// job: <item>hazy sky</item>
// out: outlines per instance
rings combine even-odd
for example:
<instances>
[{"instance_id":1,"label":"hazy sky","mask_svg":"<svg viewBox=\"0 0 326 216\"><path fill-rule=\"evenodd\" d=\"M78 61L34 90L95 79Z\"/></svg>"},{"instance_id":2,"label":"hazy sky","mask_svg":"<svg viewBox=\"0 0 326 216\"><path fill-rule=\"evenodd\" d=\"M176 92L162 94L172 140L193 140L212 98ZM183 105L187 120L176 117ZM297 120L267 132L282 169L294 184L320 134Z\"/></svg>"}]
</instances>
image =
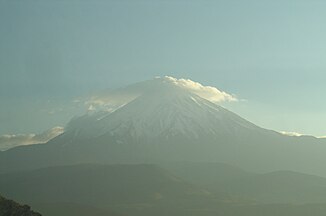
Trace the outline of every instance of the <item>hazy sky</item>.
<instances>
[{"instance_id":1,"label":"hazy sky","mask_svg":"<svg viewBox=\"0 0 326 216\"><path fill-rule=\"evenodd\" d=\"M214 86L224 91L235 94L246 101L234 102L225 106L260 126L281 131L294 131L305 134L326 135L326 101L324 97L326 90L326 1L264 1L260 0L254 1L193 1L189 0L181 1L118 1L28 0L0 0L0 134L39 132L57 125L64 125L76 112L72 100L77 97L99 89L114 88L159 76L169 75L179 78L188 78L206 85Z\"/></svg>"}]
</instances>

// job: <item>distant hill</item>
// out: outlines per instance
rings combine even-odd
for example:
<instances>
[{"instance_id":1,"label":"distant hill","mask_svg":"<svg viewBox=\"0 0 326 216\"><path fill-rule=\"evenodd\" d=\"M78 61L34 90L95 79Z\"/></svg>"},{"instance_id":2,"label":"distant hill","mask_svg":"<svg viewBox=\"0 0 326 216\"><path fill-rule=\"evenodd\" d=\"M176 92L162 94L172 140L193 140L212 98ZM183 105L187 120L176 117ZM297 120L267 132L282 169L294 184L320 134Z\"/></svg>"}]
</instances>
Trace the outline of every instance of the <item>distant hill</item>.
<instances>
[{"instance_id":1,"label":"distant hill","mask_svg":"<svg viewBox=\"0 0 326 216\"><path fill-rule=\"evenodd\" d=\"M239 195L254 199L262 203L291 203L295 204L316 203L326 203L326 178L289 171L279 171L253 176L249 176L239 179L235 179L218 186L219 190L227 191L230 193Z\"/></svg>"},{"instance_id":2,"label":"distant hill","mask_svg":"<svg viewBox=\"0 0 326 216\"><path fill-rule=\"evenodd\" d=\"M116 213L116 212L106 209L107 210L100 209L93 206L79 204L73 203L33 203L33 207L39 212L43 214L45 216L124 216L124 215Z\"/></svg>"},{"instance_id":3,"label":"distant hill","mask_svg":"<svg viewBox=\"0 0 326 216\"><path fill-rule=\"evenodd\" d=\"M161 166L171 172L175 175L180 177L185 180L198 185L205 186L220 184L238 179L243 179L241 178L252 176L256 176L257 174L253 172L249 172L239 168L238 167L223 163L211 162L177 162L175 163L169 163L161 164Z\"/></svg>"},{"instance_id":4,"label":"distant hill","mask_svg":"<svg viewBox=\"0 0 326 216\"><path fill-rule=\"evenodd\" d=\"M145 212L157 212L157 209L172 203L183 202L185 199L188 202L204 201L210 199L211 194L203 190L198 187L186 182L165 170L154 165L88 165L80 165L46 168L33 171L4 174L0 175L0 192L8 196L13 197L28 203L75 203L84 206L91 206L95 208L106 210L113 210L117 212L138 214L141 215ZM166 211L170 211L167 207Z\"/></svg>"},{"instance_id":5,"label":"distant hill","mask_svg":"<svg viewBox=\"0 0 326 216\"><path fill-rule=\"evenodd\" d=\"M11 200L5 199L4 197L0 196L0 216L40 216L42 215L31 210L30 206L18 204L18 203Z\"/></svg>"},{"instance_id":6,"label":"distant hill","mask_svg":"<svg viewBox=\"0 0 326 216\"><path fill-rule=\"evenodd\" d=\"M45 168L37 170L3 174L0 175L0 193L33 206L39 212L46 216L141 216L214 216L218 215L229 216L324 216L326 211L326 204L290 204L286 202L303 192L307 192L306 200L312 200L313 195L318 198L317 190L311 190L309 195L309 186L323 186L324 182L323 178L296 173L280 172L265 174L257 174L244 171L235 167L224 164L206 163L182 163L174 166L174 172L170 165L166 165L171 171L166 170L154 165L98 165L86 164ZM273 198L285 203L263 204L275 201L266 199L275 195L273 191L281 192L283 188L285 194L278 194ZM297 194L290 190L284 190L285 187L299 189ZM245 191L252 181L252 187ZM321 189L320 198L324 196ZM178 172L182 177L176 177ZM296 186L301 186L303 191Z\"/></svg>"},{"instance_id":7,"label":"distant hill","mask_svg":"<svg viewBox=\"0 0 326 216\"><path fill-rule=\"evenodd\" d=\"M170 163L163 166L176 175L190 182L205 188L215 193L227 195L234 198L240 198L255 201L259 203L290 203L294 204L315 203L326 203L326 178L289 171L279 171L261 174L246 171L236 167L221 163L204 163L185 162L181 163Z\"/></svg>"}]
</instances>

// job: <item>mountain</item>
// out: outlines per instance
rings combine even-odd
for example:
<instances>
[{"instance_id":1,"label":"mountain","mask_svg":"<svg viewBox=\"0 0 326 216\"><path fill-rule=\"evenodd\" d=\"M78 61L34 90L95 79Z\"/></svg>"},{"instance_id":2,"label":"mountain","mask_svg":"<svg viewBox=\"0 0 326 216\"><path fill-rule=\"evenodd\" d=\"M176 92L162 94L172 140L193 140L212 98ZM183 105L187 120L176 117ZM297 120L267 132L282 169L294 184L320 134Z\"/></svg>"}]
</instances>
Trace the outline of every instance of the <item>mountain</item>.
<instances>
[{"instance_id":1,"label":"mountain","mask_svg":"<svg viewBox=\"0 0 326 216\"><path fill-rule=\"evenodd\" d=\"M113 112L98 112L92 115L85 116L82 118L75 119L68 124L67 133L73 133L77 138L111 136L118 138L120 142L136 141L153 143L153 139L172 139L177 136L182 135L189 137L189 139L198 139L208 136L234 135L234 133L254 130L258 130L258 127L221 107L197 95L186 89L180 87L163 78L153 80L151 87L133 100Z\"/></svg>"},{"instance_id":2,"label":"mountain","mask_svg":"<svg viewBox=\"0 0 326 216\"><path fill-rule=\"evenodd\" d=\"M5 195L30 204L34 205L40 209L44 215L54 214L52 206L62 206L72 208L71 212L76 209L73 204L78 207L81 206L85 209L87 207L105 211L120 212L124 215L149 215L155 212L155 215L159 215L160 209L165 209L162 213L166 214L170 211L177 212L185 212L188 203L207 202L214 202L214 196L207 191L186 182L163 169L153 165L95 165L88 164L84 165L78 165L46 168L37 170L3 174L0 175L0 191Z\"/></svg>"},{"instance_id":3,"label":"mountain","mask_svg":"<svg viewBox=\"0 0 326 216\"><path fill-rule=\"evenodd\" d=\"M260 171L273 171L283 169L317 174L326 176L326 172L323 165L326 160L324 156L326 152L326 140L312 137L292 137L259 127L209 100L202 94L171 78L165 77L152 80L132 85L120 90L124 94L123 100L115 104L114 109L106 107L95 112L92 108L86 115L72 119L65 129L64 133L56 137L45 144L39 145L17 147L0 153L0 172L31 169L52 166L82 163L126 163L130 164L141 163L161 163L183 161L191 161L222 162L242 167L249 170ZM108 101L118 98L116 91ZM196 88L202 88L194 84Z\"/></svg>"},{"instance_id":4,"label":"mountain","mask_svg":"<svg viewBox=\"0 0 326 216\"><path fill-rule=\"evenodd\" d=\"M46 216L91 216L124 216L124 215L116 213L116 212L109 210L105 210L97 208L93 206L79 204L73 203L33 203L33 207Z\"/></svg>"},{"instance_id":5,"label":"mountain","mask_svg":"<svg viewBox=\"0 0 326 216\"><path fill-rule=\"evenodd\" d=\"M231 216L303 216L308 215L321 216L325 214L326 204L297 204L281 203L265 204L238 196L229 196L189 183L166 170L153 165L103 165L79 164L81 165L53 167L36 170L2 174L0 176L0 191L7 196L31 205L39 212L47 216L63 215L76 216L88 215L101 216L149 216L153 215L162 216L214 216L218 215ZM253 173L242 175L246 172L231 166L219 164L200 164L195 167L209 167L205 170L225 170L219 174L230 180L241 180L237 178L249 178ZM294 174L295 180L307 183L298 185L311 186L324 182L316 177L306 182L305 176L300 174ZM282 184L283 181L275 181L279 178L268 178L264 185L272 184L274 189L276 184ZM237 182L240 194L248 182L242 187ZM281 178L287 178L287 174L280 173ZM188 167L184 163L182 167ZM219 182L218 178L212 177ZM204 176L206 172L201 172ZM290 192L286 189L285 193Z\"/></svg>"},{"instance_id":6,"label":"mountain","mask_svg":"<svg viewBox=\"0 0 326 216\"><path fill-rule=\"evenodd\" d=\"M317 203L326 203L326 178L290 171L278 171L266 173L255 173L246 171L236 167L220 163L205 163L183 162L181 163L172 163L164 165L164 167L174 174L187 181L207 189L208 191L236 199L250 200L254 202L269 204L281 203L294 204Z\"/></svg>"},{"instance_id":7,"label":"mountain","mask_svg":"<svg viewBox=\"0 0 326 216\"><path fill-rule=\"evenodd\" d=\"M223 163L209 162L174 162L170 163L162 164L161 166L169 171L175 175L183 179L196 185L199 185L214 191L223 192L218 190L217 191L217 187L224 187L225 183L232 182L238 180L240 181L245 178L254 177L259 175L258 173L250 172L228 164Z\"/></svg>"},{"instance_id":8,"label":"mountain","mask_svg":"<svg viewBox=\"0 0 326 216\"><path fill-rule=\"evenodd\" d=\"M21 205L11 200L5 199L5 198L0 196L0 215L3 216L40 216L42 215L31 210L30 206L26 205Z\"/></svg>"},{"instance_id":9,"label":"mountain","mask_svg":"<svg viewBox=\"0 0 326 216\"><path fill-rule=\"evenodd\" d=\"M245 177L240 179L236 179L219 185L210 185L219 191L226 191L230 194L235 194L239 196L258 201L261 203L290 203L294 204L317 203L326 203L326 179L318 176L304 174L291 171L274 171L276 172L267 173L254 176L254 175Z\"/></svg>"},{"instance_id":10,"label":"mountain","mask_svg":"<svg viewBox=\"0 0 326 216\"><path fill-rule=\"evenodd\" d=\"M177 197L185 197L192 194L207 194L199 189L171 174L165 170L153 165L102 165L86 164L84 165L79 165L52 167L26 172L18 172L5 174L1 174L0 183L0 191L8 197L16 197L20 200L32 202L55 202L59 201L65 203L76 202L76 197L79 199L77 203L91 204L110 203L122 203L147 202L158 199L169 199L170 196Z\"/></svg>"}]
</instances>

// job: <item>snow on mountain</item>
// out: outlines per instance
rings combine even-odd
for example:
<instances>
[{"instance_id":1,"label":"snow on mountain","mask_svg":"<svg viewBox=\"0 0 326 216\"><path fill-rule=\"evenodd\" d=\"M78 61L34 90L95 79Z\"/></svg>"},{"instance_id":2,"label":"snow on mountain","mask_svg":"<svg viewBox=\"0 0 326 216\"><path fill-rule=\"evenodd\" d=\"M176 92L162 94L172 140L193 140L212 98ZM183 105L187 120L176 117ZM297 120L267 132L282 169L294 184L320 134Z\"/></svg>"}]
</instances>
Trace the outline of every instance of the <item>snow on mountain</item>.
<instances>
[{"instance_id":1,"label":"snow on mountain","mask_svg":"<svg viewBox=\"0 0 326 216\"><path fill-rule=\"evenodd\" d=\"M152 80L130 86L124 89L133 90L135 96L132 100L112 111L104 111L92 112L79 118L73 120L68 124L67 131L77 133L82 136L91 137L97 137L107 135L122 137L129 137L135 139L151 139L157 137L168 138L182 134L192 138L198 138L202 136L210 135L227 134L231 135L244 128L249 130L258 128L258 127L216 104L200 96L204 94L208 95L207 91L211 91L215 92L215 97L211 92L210 97L215 99L230 96L229 94L218 90L205 89L206 87L192 81L194 87L190 87L189 81L180 81L174 78L168 77L156 78Z\"/></svg>"}]
</instances>

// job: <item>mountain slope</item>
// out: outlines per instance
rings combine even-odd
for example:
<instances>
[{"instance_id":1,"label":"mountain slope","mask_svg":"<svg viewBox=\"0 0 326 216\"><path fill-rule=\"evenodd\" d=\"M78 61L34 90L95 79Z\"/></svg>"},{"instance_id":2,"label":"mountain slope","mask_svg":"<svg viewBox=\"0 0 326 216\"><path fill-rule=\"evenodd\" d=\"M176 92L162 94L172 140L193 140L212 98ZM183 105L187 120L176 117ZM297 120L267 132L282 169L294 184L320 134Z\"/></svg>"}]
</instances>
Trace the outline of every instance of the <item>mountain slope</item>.
<instances>
[{"instance_id":1,"label":"mountain slope","mask_svg":"<svg viewBox=\"0 0 326 216\"><path fill-rule=\"evenodd\" d=\"M40 214L35 212L30 209L30 206L25 205L21 205L11 200L5 199L5 198L0 196L0 215L3 216L41 216Z\"/></svg>"}]
</instances>

